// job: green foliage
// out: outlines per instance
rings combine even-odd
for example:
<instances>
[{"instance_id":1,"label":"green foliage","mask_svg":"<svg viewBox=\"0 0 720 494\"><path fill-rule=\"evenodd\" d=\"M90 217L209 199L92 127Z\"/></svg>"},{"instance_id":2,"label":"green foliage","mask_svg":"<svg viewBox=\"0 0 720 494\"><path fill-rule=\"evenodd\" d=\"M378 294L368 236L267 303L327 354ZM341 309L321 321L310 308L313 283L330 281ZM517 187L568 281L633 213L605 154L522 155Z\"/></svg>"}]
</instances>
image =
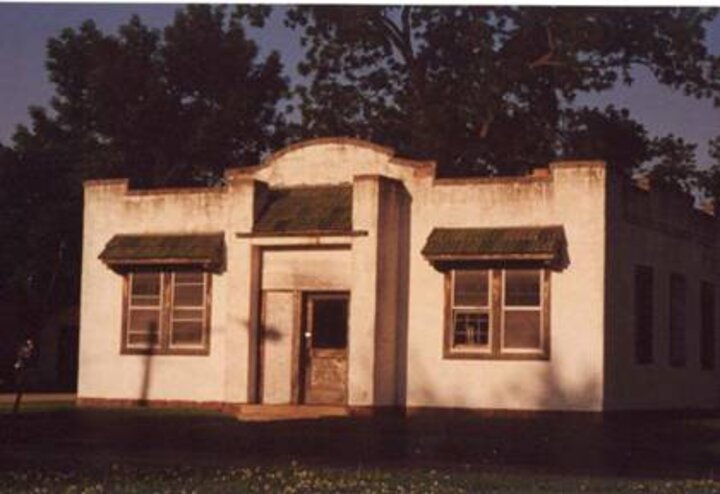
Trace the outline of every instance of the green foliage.
<instances>
[{"instance_id":1,"label":"green foliage","mask_svg":"<svg viewBox=\"0 0 720 494\"><path fill-rule=\"evenodd\" d=\"M299 88L304 136L342 134L365 138L396 147L405 155L439 160L442 174L516 173L546 162L559 155L583 153L589 150L618 155L603 145L615 143L619 137L640 129L639 141L633 144L633 159L645 158L649 149L640 149L643 131L616 110L602 117L597 111L567 109L580 92L608 90L619 83L632 84L632 67L647 66L660 82L696 97L718 97L720 84L710 71L717 60L706 52L704 25L717 14L713 9L547 8L473 6L469 7L368 6L364 7L303 6L288 10L286 25L298 30L307 52L300 72L311 77L309 85ZM579 136L579 129L585 127L602 130L603 138ZM571 122L570 136L562 135L562 120ZM612 157L626 169L628 158Z\"/></svg>"},{"instance_id":2,"label":"green foliage","mask_svg":"<svg viewBox=\"0 0 720 494\"><path fill-rule=\"evenodd\" d=\"M630 172L640 164L650 159L652 155L651 142L644 127L636 121L631 118L628 110L624 109L617 110L614 106L609 106L603 110L587 107L566 111L565 118L561 130L563 154L565 158L587 159L602 159L617 168Z\"/></svg>"},{"instance_id":3,"label":"green foliage","mask_svg":"<svg viewBox=\"0 0 720 494\"><path fill-rule=\"evenodd\" d=\"M97 494L109 492L126 493L192 493L199 492L222 493L226 492L302 494L318 493L383 494L403 493L458 494L485 492L514 494L555 492L576 493L602 493L615 492L659 494L701 493L708 494L720 492L720 482L712 479L682 479L628 478L608 476L548 475L518 471L504 471L496 466L480 468L475 467L411 468L333 468L314 465L302 465L295 462L276 462L262 466L224 466L202 468L180 465L173 467L138 466L132 464L114 463L105 469L82 467L62 470L43 467L24 470L11 470L0 478L0 493L32 492L37 494L59 492Z\"/></svg>"},{"instance_id":4,"label":"green foliage","mask_svg":"<svg viewBox=\"0 0 720 494\"><path fill-rule=\"evenodd\" d=\"M30 108L31 126L19 126L13 138L12 150L0 147L0 226L6 235L0 255L0 300L21 297L41 320L43 313L78 301L82 224L82 182L88 178L129 177L134 186L181 185L218 182L226 165L257 163L262 154L285 143L284 120L275 107L288 91L277 52L261 60L256 44L245 36L243 22L259 25L268 14L268 9L250 7L228 14L223 6L189 6L177 12L173 22L162 31L146 27L138 17L133 17L114 34L102 33L92 21L86 21L76 29L67 28L47 43L47 70L56 91L49 109Z\"/></svg>"},{"instance_id":5,"label":"green foliage","mask_svg":"<svg viewBox=\"0 0 720 494\"><path fill-rule=\"evenodd\" d=\"M177 12L173 23L160 32L146 27L136 16L120 28L117 35L105 35L89 20L77 30L67 29L48 43L48 70L57 90L51 106L57 114L56 124L69 133L88 140L81 148L89 166L103 159L103 170L90 170L89 175L128 176L138 185L159 185L191 183L203 177L218 177L226 165L257 162L262 154L284 143L282 118L276 110L276 104L285 94L288 85L281 75L282 68L278 53L273 53L259 61L257 45L245 36L241 20L248 15L253 23L258 23L267 12L256 11L227 15L224 7L188 6Z\"/></svg>"},{"instance_id":6,"label":"green foliage","mask_svg":"<svg viewBox=\"0 0 720 494\"><path fill-rule=\"evenodd\" d=\"M720 135L708 141L708 152L712 161L708 167L698 174L698 185L705 197L714 201L716 205L720 203Z\"/></svg>"},{"instance_id":7,"label":"green foliage","mask_svg":"<svg viewBox=\"0 0 720 494\"><path fill-rule=\"evenodd\" d=\"M697 183L698 176L697 165L695 156L696 144L687 143L684 139L672 135L654 139L651 144L651 149L655 160L649 171L649 176L651 183L659 184L689 192L693 190Z\"/></svg>"},{"instance_id":8,"label":"green foliage","mask_svg":"<svg viewBox=\"0 0 720 494\"><path fill-rule=\"evenodd\" d=\"M4 176L0 183L0 216L6 237L0 258L0 296L5 302L23 306L30 320L25 321L23 331L30 331L42 318L44 310L73 303L77 300L78 272L80 257L82 210L81 182L76 167L77 143L40 109L32 108L33 129L20 127L14 137L14 149L2 165Z\"/></svg>"}]
</instances>

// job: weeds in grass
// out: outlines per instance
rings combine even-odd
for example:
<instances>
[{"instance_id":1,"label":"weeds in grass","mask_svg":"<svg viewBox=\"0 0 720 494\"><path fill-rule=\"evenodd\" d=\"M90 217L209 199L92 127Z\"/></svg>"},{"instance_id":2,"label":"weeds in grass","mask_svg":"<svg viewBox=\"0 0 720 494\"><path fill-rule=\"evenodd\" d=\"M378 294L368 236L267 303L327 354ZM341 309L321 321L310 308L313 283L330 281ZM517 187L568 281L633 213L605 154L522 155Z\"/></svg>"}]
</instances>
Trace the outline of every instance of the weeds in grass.
<instances>
[{"instance_id":1,"label":"weeds in grass","mask_svg":"<svg viewBox=\"0 0 720 494\"><path fill-rule=\"evenodd\" d=\"M587 478L488 473L471 469L467 470L369 469L334 469L303 466L294 462L284 467L240 467L203 469L183 467L156 469L114 464L106 470L60 471L40 470L0 473L0 493L26 492L36 494L54 493L79 494L167 492L188 494L197 493L233 492L299 494L311 493L426 494L449 494L479 492L510 493L569 492L593 493L620 492L656 494L695 493L720 493L720 482L713 480L639 480L592 477Z\"/></svg>"}]
</instances>

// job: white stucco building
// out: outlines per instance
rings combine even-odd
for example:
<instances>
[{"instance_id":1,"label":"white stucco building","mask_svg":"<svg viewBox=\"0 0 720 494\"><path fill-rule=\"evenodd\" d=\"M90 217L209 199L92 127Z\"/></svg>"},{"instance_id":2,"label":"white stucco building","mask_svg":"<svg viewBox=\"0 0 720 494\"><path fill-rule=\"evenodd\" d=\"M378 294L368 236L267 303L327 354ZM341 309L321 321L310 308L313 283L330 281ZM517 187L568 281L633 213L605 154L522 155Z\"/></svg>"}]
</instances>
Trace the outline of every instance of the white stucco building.
<instances>
[{"instance_id":1,"label":"white stucco building","mask_svg":"<svg viewBox=\"0 0 720 494\"><path fill-rule=\"evenodd\" d=\"M83 403L156 402L203 405L244 404L329 404L356 410L446 408L604 411L609 410L674 408L716 408L720 403L716 329L719 274L718 221L711 215L693 208L691 199L673 191L641 189L598 162L557 162L522 178L436 179L434 165L397 158L391 150L351 139L321 139L290 146L258 166L227 171L224 188L131 191L124 179L86 182L78 396Z\"/></svg>"}]
</instances>

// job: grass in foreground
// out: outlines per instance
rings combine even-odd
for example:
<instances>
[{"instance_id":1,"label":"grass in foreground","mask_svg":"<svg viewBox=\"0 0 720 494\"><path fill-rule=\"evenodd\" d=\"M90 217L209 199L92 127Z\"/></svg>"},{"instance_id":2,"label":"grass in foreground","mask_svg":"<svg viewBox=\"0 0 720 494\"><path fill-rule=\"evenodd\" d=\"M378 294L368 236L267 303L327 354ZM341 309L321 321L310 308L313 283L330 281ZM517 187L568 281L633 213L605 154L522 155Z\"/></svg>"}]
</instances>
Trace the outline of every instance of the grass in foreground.
<instances>
[{"instance_id":1,"label":"grass in foreground","mask_svg":"<svg viewBox=\"0 0 720 494\"><path fill-rule=\"evenodd\" d=\"M618 492L671 494L676 493L720 493L720 480L692 480L624 479L597 477L523 475L513 473L491 473L474 470L443 471L408 469L337 469L309 467L293 463L285 467L238 467L217 469L175 468L152 469L115 465L106 470L64 472L56 470L34 470L23 472L0 472L0 492L63 493L77 493L92 494L109 492L128 493L161 492L173 493L214 492L281 493L429 493L532 493L549 492L614 493Z\"/></svg>"}]
</instances>

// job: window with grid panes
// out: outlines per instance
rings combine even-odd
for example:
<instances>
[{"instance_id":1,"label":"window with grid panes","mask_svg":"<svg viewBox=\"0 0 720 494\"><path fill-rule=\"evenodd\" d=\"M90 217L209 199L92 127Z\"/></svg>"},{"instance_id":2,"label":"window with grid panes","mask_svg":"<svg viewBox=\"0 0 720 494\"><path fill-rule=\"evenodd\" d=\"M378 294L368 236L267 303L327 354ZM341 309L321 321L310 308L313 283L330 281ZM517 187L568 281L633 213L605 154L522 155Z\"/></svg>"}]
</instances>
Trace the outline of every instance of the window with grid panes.
<instances>
[{"instance_id":1,"label":"window with grid panes","mask_svg":"<svg viewBox=\"0 0 720 494\"><path fill-rule=\"evenodd\" d=\"M549 357L549 270L539 269L452 269L447 274L448 278L447 309L445 356L449 358L494 358L545 359Z\"/></svg>"},{"instance_id":2,"label":"window with grid panes","mask_svg":"<svg viewBox=\"0 0 720 494\"><path fill-rule=\"evenodd\" d=\"M126 274L127 293L124 310L123 344L122 349L124 353L187 353L196 354L209 352L209 338L210 274L200 271L141 271Z\"/></svg>"}]
</instances>

